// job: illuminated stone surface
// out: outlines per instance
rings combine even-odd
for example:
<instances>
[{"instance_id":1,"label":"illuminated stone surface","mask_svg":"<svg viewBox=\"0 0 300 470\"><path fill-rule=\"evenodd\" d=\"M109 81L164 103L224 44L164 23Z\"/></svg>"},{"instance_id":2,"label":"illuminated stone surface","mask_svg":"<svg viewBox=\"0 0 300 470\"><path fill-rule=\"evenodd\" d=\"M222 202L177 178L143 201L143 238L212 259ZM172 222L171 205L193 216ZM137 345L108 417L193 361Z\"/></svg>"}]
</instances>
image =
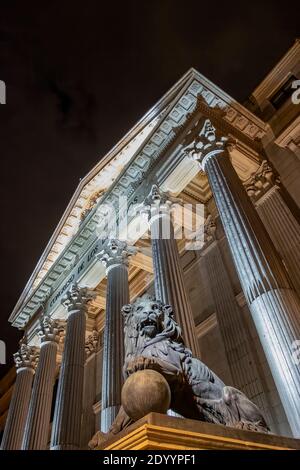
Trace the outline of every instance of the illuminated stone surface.
<instances>
[{"instance_id":1,"label":"illuminated stone surface","mask_svg":"<svg viewBox=\"0 0 300 470\"><path fill-rule=\"evenodd\" d=\"M101 431L107 432L118 413L121 403L121 390L123 381L122 370L124 359L124 350L123 319L121 315L121 310L123 305L129 303L128 262L128 257L136 253L136 249L128 246L125 242L117 240L109 240L103 252L99 253L98 258L106 265L107 280L106 303L106 315L104 336L103 357L102 386Z\"/></svg>"},{"instance_id":2,"label":"illuminated stone surface","mask_svg":"<svg viewBox=\"0 0 300 470\"><path fill-rule=\"evenodd\" d=\"M183 420L179 418L172 417L155 413L151 413L129 427L117 436L113 437L106 441L95 450L300 450L300 440L236 429L229 428L219 425L205 423L188 419Z\"/></svg>"}]
</instances>

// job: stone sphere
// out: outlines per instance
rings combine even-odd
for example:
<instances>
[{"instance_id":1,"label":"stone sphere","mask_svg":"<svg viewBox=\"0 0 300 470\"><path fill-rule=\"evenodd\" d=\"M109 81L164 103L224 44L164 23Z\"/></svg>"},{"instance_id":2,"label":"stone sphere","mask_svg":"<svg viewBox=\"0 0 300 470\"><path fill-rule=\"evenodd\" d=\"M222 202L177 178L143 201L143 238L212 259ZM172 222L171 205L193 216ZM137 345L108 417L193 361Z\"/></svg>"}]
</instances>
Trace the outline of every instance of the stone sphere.
<instances>
[{"instance_id":1,"label":"stone sphere","mask_svg":"<svg viewBox=\"0 0 300 470\"><path fill-rule=\"evenodd\" d=\"M147 414L151 412L166 413L170 406L171 398L171 393L170 388L166 380L159 372L148 369L138 371L129 376L125 382L122 389L121 399L123 407L128 416L134 420L138 420Z\"/></svg>"}]
</instances>

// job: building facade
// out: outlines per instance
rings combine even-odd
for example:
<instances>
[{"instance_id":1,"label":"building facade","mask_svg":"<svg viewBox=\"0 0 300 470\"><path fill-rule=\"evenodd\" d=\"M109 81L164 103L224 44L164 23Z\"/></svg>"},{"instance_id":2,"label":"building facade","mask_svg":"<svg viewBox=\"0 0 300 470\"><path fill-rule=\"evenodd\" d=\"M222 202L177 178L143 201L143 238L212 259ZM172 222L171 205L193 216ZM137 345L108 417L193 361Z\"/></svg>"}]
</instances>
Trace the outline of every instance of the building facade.
<instances>
[{"instance_id":1,"label":"building facade","mask_svg":"<svg viewBox=\"0 0 300 470\"><path fill-rule=\"evenodd\" d=\"M84 449L97 430L107 431L119 409L122 380L123 343L121 307L147 291L172 305L187 346L227 383L241 390L262 410L271 430L278 435L300 437L300 373L297 350L300 339L300 106L296 89L300 78L300 44L299 39L256 89L244 105L237 102L195 70L190 69L95 167L80 183L9 319L13 327L24 329L24 336L15 355L17 374L1 444L2 449ZM172 216L168 237L161 236L157 223Z\"/></svg>"}]
</instances>

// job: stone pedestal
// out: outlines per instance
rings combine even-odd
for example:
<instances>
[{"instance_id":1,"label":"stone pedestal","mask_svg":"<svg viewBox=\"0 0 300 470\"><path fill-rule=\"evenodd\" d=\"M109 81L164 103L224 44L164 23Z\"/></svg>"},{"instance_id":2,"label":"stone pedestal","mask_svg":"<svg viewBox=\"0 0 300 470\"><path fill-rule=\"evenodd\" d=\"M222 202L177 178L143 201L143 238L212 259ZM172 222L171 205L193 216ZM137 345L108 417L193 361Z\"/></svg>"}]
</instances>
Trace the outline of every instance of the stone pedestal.
<instances>
[{"instance_id":1,"label":"stone pedestal","mask_svg":"<svg viewBox=\"0 0 300 470\"><path fill-rule=\"evenodd\" d=\"M105 450L109 451L118 450L300 450L300 440L293 439L269 434L265 434L231 428L220 425L211 424L189 419L182 419L160 414L151 413L135 423L114 437L106 441L99 447L94 450Z\"/></svg>"},{"instance_id":2,"label":"stone pedestal","mask_svg":"<svg viewBox=\"0 0 300 470\"><path fill-rule=\"evenodd\" d=\"M30 347L24 343L22 343L18 352L14 355L17 371L17 376L7 418L1 445L1 450L20 450L21 448L30 399L33 379L37 358L37 348Z\"/></svg>"}]
</instances>

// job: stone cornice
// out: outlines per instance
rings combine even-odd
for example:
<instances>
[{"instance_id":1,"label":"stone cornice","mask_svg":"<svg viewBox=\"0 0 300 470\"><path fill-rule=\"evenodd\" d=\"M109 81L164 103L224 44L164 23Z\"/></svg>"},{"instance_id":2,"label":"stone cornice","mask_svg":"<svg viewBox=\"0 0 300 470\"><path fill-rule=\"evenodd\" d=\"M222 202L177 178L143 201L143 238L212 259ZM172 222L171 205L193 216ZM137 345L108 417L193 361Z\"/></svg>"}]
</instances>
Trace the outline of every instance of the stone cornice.
<instances>
[{"instance_id":1,"label":"stone cornice","mask_svg":"<svg viewBox=\"0 0 300 470\"><path fill-rule=\"evenodd\" d=\"M215 312L208 317L208 318L196 325L196 330L197 338L201 338L201 337L206 335L209 331L217 326L217 318Z\"/></svg>"}]
</instances>

